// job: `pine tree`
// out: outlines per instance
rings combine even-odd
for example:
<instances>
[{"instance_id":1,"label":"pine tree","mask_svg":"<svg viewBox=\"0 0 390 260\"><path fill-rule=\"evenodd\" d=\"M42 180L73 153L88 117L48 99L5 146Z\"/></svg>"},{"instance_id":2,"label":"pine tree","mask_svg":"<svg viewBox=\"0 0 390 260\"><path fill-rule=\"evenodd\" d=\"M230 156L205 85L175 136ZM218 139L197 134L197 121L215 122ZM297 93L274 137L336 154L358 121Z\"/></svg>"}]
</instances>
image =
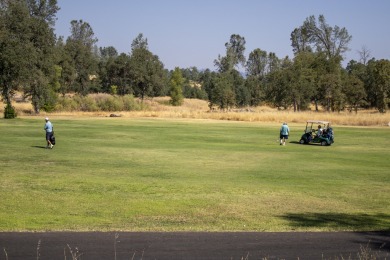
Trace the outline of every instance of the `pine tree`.
<instances>
[{"instance_id":1,"label":"pine tree","mask_svg":"<svg viewBox=\"0 0 390 260\"><path fill-rule=\"evenodd\" d=\"M174 106L178 106L182 105L184 99L183 95L182 90L184 83L184 79L182 76L181 70L177 67L176 67L171 76L170 83L170 96L171 98L170 103Z\"/></svg>"}]
</instances>

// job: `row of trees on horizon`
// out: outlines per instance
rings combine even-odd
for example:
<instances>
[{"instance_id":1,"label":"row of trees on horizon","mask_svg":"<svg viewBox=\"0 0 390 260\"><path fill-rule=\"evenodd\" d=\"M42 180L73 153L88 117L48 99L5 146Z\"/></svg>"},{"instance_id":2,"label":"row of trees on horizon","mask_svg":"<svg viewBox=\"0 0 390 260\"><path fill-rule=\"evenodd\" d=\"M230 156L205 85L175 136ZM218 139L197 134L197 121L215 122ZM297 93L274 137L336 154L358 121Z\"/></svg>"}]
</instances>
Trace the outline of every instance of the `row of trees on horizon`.
<instances>
[{"instance_id":1,"label":"row of trees on horizon","mask_svg":"<svg viewBox=\"0 0 390 260\"><path fill-rule=\"evenodd\" d=\"M77 93L84 96L93 93L103 92L115 95L134 95L142 100L147 97L170 96L172 105L181 105L183 98L196 98L208 100L210 108L215 107L226 109L237 107L256 106L265 104L284 109L293 107L294 111L307 110L312 103L318 111L320 106L329 111L356 111L360 108L377 108L381 113L385 113L390 102L390 60L370 58L370 51L365 47L361 48L359 61L351 60L346 67L342 68L343 56L349 50L348 45L352 39L346 28L328 25L324 16L306 18L301 26L291 32L291 44L294 54L293 58L286 57L280 58L274 53L257 48L245 56L245 38L234 33L225 44L226 52L215 59L215 70L199 70L195 67L167 70L158 56L149 50L147 38L141 33L135 38L129 47L129 53L118 53L114 46L98 47L92 27L84 20L74 20L70 22L71 35L67 39L55 36L54 29L56 17L59 7L56 0L0 0L0 86L2 97L8 108L12 107L12 97L16 91L21 91L26 98L30 98L35 112L42 110L51 111L55 108L58 96L70 93Z\"/></svg>"}]
</instances>

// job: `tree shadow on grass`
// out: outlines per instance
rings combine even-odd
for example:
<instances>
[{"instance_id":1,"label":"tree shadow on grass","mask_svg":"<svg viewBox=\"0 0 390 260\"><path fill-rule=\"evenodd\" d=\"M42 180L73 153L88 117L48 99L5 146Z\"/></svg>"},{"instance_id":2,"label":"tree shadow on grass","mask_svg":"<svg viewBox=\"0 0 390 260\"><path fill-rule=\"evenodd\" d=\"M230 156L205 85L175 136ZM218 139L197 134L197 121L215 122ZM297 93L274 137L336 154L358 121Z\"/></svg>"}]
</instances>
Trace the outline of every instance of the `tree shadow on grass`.
<instances>
[{"instance_id":1,"label":"tree shadow on grass","mask_svg":"<svg viewBox=\"0 0 390 260\"><path fill-rule=\"evenodd\" d=\"M281 216L281 218L290 222L290 226L295 229L308 228L323 228L328 230L343 231L353 231L367 237L371 248L374 248L383 251L390 251L390 215L386 214L355 214L333 213L289 213Z\"/></svg>"},{"instance_id":2,"label":"tree shadow on grass","mask_svg":"<svg viewBox=\"0 0 390 260\"><path fill-rule=\"evenodd\" d=\"M377 214L373 215L365 214L355 214L333 213L305 213L301 214L295 213L289 213L280 217L284 219L289 221L291 226L298 228L306 227L311 228L324 228L338 230L367 230L390 231L390 215L386 214Z\"/></svg>"}]
</instances>

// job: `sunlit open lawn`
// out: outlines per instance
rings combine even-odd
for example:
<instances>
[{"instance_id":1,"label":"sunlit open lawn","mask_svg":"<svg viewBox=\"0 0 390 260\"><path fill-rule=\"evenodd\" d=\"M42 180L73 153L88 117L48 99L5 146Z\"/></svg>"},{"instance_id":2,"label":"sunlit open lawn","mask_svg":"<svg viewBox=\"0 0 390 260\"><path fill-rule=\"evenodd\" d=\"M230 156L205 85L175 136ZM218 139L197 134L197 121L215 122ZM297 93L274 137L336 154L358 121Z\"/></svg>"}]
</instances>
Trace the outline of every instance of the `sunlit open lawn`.
<instances>
[{"instance_id":1,"label":"sunlit open lawn","mask_svg":"<svg viewBox=\"0 0 390 260\"><path fill-rule=\"evenodd\" d=\"M342 127L335 125L335 144L329 147L297 144L305 126L301 124L290 125L292 132L287 146L280 146L277 141L280 124L184 119L96 118L52 118L58 143L53 150L44 149L45 144L42 118L26 117L13 120L0 119L0 231L91 230L108 231L247 231L390 230L390 127Z\"/></svg>"}]
</instances>

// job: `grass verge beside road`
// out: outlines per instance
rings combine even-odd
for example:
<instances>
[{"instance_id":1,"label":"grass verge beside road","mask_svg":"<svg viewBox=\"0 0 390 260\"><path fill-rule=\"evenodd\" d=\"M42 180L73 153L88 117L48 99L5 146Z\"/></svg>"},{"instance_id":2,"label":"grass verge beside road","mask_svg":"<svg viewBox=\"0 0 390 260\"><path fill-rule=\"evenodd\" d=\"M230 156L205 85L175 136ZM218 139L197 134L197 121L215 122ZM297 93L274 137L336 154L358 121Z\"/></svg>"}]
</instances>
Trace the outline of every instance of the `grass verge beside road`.
<instances>
[{"instance_id":1,"label":"grass verge beside road","mask_svg":"<svg viewBox=\"0 0 390 260\"><path fill-rule=\"evenodd\" d=\"M290 125L292 132L287 147L278 146L277 139L280 125L259 123L198 120L111 118L53 119L58 145L52 150L44 149L45 144L42 118L20 118L13 120L0 120L0 140L2 152L0 156L0 231L91 231L289 231L390 230L390 162L389 158L390 132L388 128L344 127L335 127L335 144L329 147L297 144L305 125Z\"/></svg>"}]
</instances>

